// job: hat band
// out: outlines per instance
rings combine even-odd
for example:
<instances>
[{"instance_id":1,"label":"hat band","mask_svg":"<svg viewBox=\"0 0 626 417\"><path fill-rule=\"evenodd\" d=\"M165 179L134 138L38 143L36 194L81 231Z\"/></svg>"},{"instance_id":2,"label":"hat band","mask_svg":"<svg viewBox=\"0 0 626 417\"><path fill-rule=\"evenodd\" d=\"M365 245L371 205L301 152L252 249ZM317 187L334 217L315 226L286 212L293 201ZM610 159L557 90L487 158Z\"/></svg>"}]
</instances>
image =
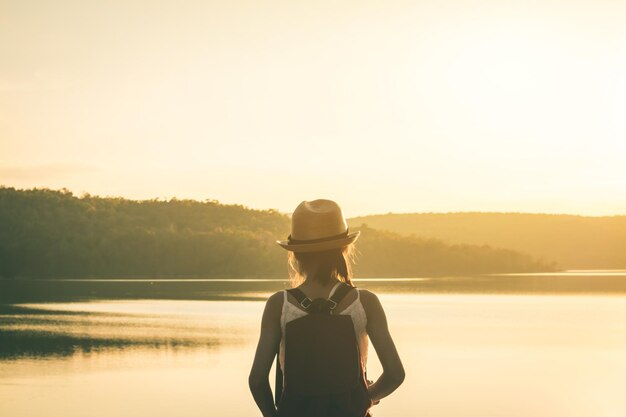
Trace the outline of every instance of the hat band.
<instances>
[{"instance_id":1,"label":"hat band","mask_svg":"<svg viewBox=\"0 0 626 417\"><path fill-rule=\"evenodd\" d=\"M317 243L335 240L342 238L344 238L348 236L348 228L346 231L340 234L328 237L306 240L298 240L291 238L291 233L288 238L288 242L291 244L302 244Z\"/></svg>"}]
</instances>

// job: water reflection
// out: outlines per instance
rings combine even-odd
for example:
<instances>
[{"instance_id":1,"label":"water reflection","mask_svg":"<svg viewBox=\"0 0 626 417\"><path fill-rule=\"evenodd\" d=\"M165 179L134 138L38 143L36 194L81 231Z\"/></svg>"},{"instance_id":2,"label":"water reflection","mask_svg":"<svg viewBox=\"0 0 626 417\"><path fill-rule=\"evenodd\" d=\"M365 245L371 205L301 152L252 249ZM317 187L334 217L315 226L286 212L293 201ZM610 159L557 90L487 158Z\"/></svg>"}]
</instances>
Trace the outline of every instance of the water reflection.
<instances>
[{"instance_id":1,"label":"water reflection","mask_svg":"<svg viewBox=\"0 0 626 417\"><path fill-rule=\"evenodd\" d=\"M242 343L242 337L252 327L248 315L249 303L241 302L137 300L133 301L102 301L13 305L0 307L0 359L27 357L65 356L131 348L155 349L212 348L220 344L233 344Z\"/></svg>"},{"instance_id":2,"label":"water reflection","mask_svg":"<svg viewBox=\"0 0 626 417\"><path fill-rule=\"evenodd\" d=\"M31 357L41 358L49 356L71 356L79 353L81 354L98 353L106 350L128 348L164 348L197 347L201 344L195 342L191 343L175 339L145 340L137 340L93 337L87 336L83 337L35 331L10 331L0 330L0 359L5 359ZM212 343L206 340L203 346L208 347L217 342Z\"/></svg>"},{"instance_id":3,"label":"water reflection","mask_svg":"<svg viewBox=\"0 0 626 417\"><path fill-rule=\"evenodd\" d=\"M450 278L447 288L444 280L357 281L357 285L376 290L386 311L392 335L405 364L407 379L397 393L374 408L376 417L424 415L433 417L478 416L528 417L532 416L605 417L626 416L626 401L622 393L626 382L626 298L621 291L610 292L605 283L621 288L626 274L574 276L544 277L496 277ZM15 417L107 417L184 415L190 417L213 415L244 417L259 415L247 389L247 375L253 356L265 298L285 283L271 281L238 290L229 283L178 284L173 299L190 292L195 300L163 300L156 297L162 289L149 294L153 299L85 299L84 288L70 287L61 302L42 302L38 296L0 307L0 414ZM368 375L379 376L382 368L372 351L368 363ZM476 288L497 285L508 290L495 294L478 294ZM131 297L139 287L126 291L123 283L112 283L115 291ZM472 291L453 291L459 285Z\"/></svg>"}]
</instances>

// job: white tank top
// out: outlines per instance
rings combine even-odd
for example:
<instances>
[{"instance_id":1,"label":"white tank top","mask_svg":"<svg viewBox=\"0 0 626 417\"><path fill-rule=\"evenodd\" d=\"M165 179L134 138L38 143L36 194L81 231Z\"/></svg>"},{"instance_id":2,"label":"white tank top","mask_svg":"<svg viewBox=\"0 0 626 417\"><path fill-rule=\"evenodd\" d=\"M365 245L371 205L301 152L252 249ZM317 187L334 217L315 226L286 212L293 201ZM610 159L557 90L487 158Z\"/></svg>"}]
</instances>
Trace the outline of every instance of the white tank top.
<instances>
[{"instance_id":1,"label":"white tank top","mask_svg":"<svg viewBox=\"0 0 626 417\"><path fill-rule=\"evenodd\" d=\"M339 313L342 315L350 315L353 323L356 337L358 343L363 365L366 366L367 362L368 348L368 340L366 328L367 322L366 314L360 299L360 292L357 287L357 298L348 306ZM281 339L279 349L279 360L281 367L284 373L285 343L285 325L290 321L307 315L308 313L297 307L288 301L288 294L286 290L284 292L284 300L281 315ZM333 288L329 294L329 298L333 295L340 283L339 281Z\"/></svg>"}]
</instances>

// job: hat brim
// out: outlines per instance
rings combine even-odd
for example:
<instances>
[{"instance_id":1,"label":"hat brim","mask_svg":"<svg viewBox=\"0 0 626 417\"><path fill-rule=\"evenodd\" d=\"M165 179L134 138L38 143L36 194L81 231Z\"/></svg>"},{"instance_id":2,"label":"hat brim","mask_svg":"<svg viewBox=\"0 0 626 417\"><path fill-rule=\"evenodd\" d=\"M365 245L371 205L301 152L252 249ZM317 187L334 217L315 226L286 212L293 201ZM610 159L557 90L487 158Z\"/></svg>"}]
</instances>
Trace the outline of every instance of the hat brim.
<instances>
[{"instance_id":1,"label":"hat brim","mask_svg":"<svg viewBox=\"0 0 626 417\"><path fill-rule=\"evenodd\" d=\"M345 237L328 241L313 243L290 244L287 240L283 241L277 240L276 242L283 248L289 251L298 252L314 252L340 248L348 245L356 241L360 234L360 230L349 234Z\"/></svg>"}]
</instances>

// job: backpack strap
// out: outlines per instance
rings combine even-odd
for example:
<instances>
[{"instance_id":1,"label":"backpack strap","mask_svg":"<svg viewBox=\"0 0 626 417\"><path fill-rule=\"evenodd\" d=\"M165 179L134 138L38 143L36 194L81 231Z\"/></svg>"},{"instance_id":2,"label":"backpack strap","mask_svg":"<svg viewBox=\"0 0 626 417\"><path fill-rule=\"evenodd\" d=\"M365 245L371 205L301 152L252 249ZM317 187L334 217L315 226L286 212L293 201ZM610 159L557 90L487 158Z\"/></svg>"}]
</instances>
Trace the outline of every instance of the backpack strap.
<instances>
[{"instance_id":1,"label":"backpack strap","mask_svg":"<svg viewBox=\"0 0 626 417\"><path fill-rule=\"evenodd\" d=\"M301 306L306 309L311 305L312 301L312 300L305 295L299 288L293 288L286 291L293 295Z\"/></svg>"},{"instance_id":2,"label":"backpack strap","mask_svg":"<svg viewBox=\"0 0 626 417\"><path fill-rule=\"evenodd\" d=\"M332 310L336 307L352 288L357 288L341 282L338 288L328 300L330 310ZM293 295L301 306L306 309L312 304L312 300L305 295L303 291L298 288L293 288L286 291Z\"/></svg>"},{"instance_id":3,"label":"backpack strap","mask_svg":"<svg viewBox=\"0 0 626 417\"><path fill-rule=\"evenodd\" d=\"M340 285L334 293L328 300L330 303L330 310L333 310L348 293L352 288L356 288L345 283L341 283Z\"/></svg>"}]
</instances>

